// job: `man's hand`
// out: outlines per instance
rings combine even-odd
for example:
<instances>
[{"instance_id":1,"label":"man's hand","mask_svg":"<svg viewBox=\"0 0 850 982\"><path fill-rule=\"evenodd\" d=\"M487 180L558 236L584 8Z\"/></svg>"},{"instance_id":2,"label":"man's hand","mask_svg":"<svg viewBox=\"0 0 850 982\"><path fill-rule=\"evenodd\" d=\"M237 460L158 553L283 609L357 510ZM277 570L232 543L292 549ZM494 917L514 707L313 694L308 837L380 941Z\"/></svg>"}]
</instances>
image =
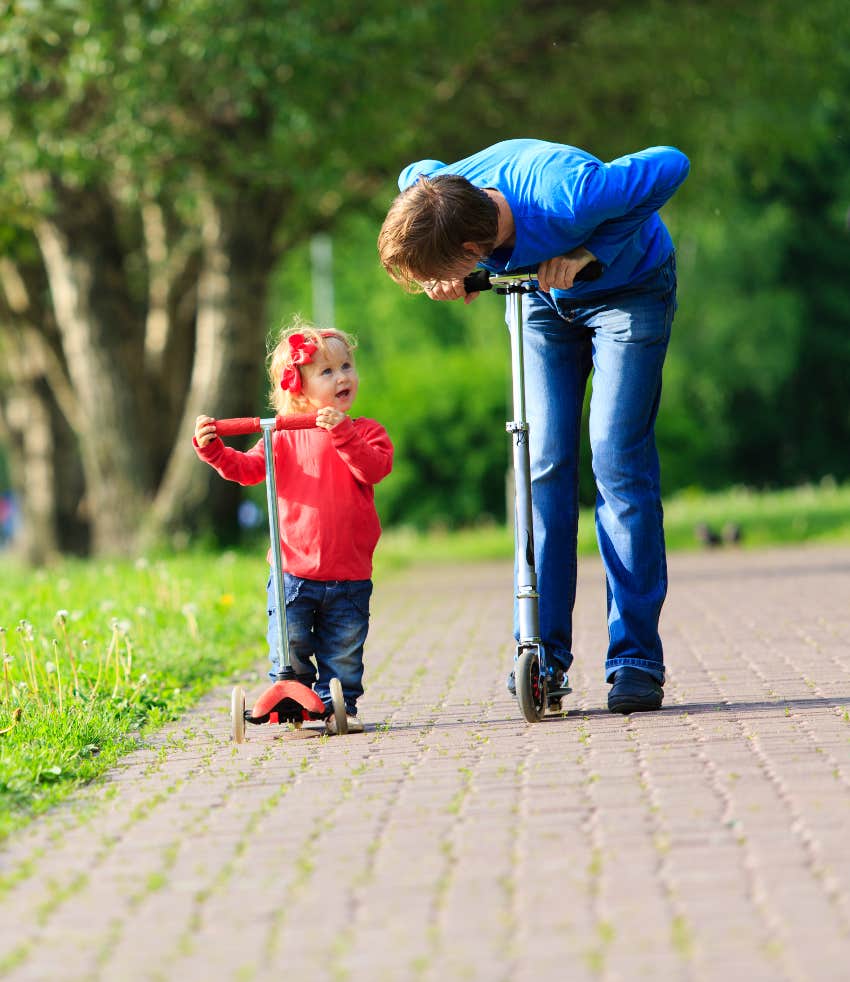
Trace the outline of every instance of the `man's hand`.
<instances>
[{"instance_id":1,"label":"man's hand","mask_svg":"<svg viewBox=\"0 0 850 982\"><path fill-rule=\"evenodd\" d=\"M330 430L347 418L345 414L332 407L323 407L317 411L316 423L317 427Z\"/></svg>"},{"instance_id":2,"label":"man's hand","mask_svg":"<svg viewBox=\"0 0 850 982\"><path fill-rule=\"evenodd\" d=\"M449 301L463 298L466 305L478 297L479 293L475 292L467 294L464 285L464 278L445 280L429 280L421 283L429 299L440 301Z\"/></svg>"},{"instance_id":3,"label":"man's hand","mask_svg":"<svg viewBox=\"0 0 850 982\"><path fill-rule=\"evenodd\" d=\"M562 256L557 256L542 263L538 268L537 277L540 289L546 292L555 289L568 290L573 286L575 278L581 269L597 258L584 247L579 247Z\"/></svg>"}]
</instances>

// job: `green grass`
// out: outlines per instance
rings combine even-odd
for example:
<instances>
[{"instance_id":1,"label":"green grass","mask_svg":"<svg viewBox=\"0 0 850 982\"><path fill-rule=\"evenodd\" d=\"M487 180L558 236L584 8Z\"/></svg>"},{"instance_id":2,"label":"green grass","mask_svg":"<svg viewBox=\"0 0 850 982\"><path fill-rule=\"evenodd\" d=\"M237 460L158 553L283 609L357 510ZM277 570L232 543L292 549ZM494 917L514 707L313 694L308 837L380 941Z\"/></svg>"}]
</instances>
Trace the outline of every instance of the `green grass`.
<instances>
[{"instance_id":1,"label":"green grass","mask_svg":"<svg viewBox=\"0 0 850 982\"><path fill-rule=\"evenodd\" d=\"M155 562L117 563L66 561L48 571L26 571L5 566L0 590L0 651L4 669L0 684L0 753L0 837L98 775L141 740L145 732L177 716L211 686L243 672L264 656L264 588L268 570L261 553L257 557L189 555Z\"/></svg>"},{"instance_id":2,"label":"green grass","mask_svg":"<svg viewBox=\"0 0 850 982\"><path fill-rule=\"evenodd\" d=\"M265 657L265 548L250 553L190 554L165 559L120 563L65 561L48 570L23 570L4 560L0 582L0 800L0 838L99 775L150 732L181 713L213 686L243 676ZM825 485L767 494L736 489L719 495L683 494L664 504L669 549L699 548L693 527L702 521L718 531L731 522L742 528L742 548L810 541L850 541L850 488ZM375 576L378 582L414 562L509 561L512 554L511 530L495 526L462 532L424 535L402 530L388 530L378 548ZM596 552L592 512L584 510L580 522L580 553Z\"/></svg>"},{"instance_id":3,"label":"green grass","mask_svg":"<svg viewBox=\"0 0 850 982\"><path fill-rule=\"evenodd\" d=\"M740 487L714 495L698 491L680 493L664 501L666 538L669 552L703 548L694 530L698 524L705 524L718 534L733 524L740 528L742 549L807 542L850 541L850 485L836 486L827 480L824 484L773 492L760 492ZM496 525L459 532L419 533L405 529L392 529L385 534L380 546L381 561L388 567L404 565L412 560L439 562L447 561L496 560L510 558L514 546L510 528ZM594 555L598 553L592 508L583 508L580 513L578 550L581 555Z\"/></svg>"}]
</instances>

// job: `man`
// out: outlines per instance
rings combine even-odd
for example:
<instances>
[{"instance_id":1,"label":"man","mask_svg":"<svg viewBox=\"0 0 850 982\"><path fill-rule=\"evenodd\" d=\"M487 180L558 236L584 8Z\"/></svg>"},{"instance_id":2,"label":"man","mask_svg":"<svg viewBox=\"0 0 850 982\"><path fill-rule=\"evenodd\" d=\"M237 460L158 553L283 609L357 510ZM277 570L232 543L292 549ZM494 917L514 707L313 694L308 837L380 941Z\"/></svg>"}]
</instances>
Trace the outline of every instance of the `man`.
<instances>
[{"instance_id":1,"label":"man","mask_svg":"<svg viewBox=\"0 0 850 982\"><path fill-rule=\"evenodd\" d=\"M450 165L428 159L407 167L398 179L401 192L390 207L377 241L381 260L390 275L410 291L423 289L433 300L476 299L464 293L463 278L479 265L498 273L537 267L538 290L523 297L527 413L530 429L534 537L540 599L540 630L548 660L566 672L572 662L572 613L575 599L578 502L578 445L584 393L591 367L594 373L590 413L590 438L597 491L596 529L606 573L609 641L605 670L610 711L625 713L659 709L663 700L664 662L658 623L667 585L659 468L654 432L661 391L661 374L676 305L675 257L671 238L657 212L687 177L689 160L673 147L654 147L605 163L579 148L529 139L507 140ZM601 275L588 281L575 279L590 262L601 266Z\"/></svg>"}]
</instances>

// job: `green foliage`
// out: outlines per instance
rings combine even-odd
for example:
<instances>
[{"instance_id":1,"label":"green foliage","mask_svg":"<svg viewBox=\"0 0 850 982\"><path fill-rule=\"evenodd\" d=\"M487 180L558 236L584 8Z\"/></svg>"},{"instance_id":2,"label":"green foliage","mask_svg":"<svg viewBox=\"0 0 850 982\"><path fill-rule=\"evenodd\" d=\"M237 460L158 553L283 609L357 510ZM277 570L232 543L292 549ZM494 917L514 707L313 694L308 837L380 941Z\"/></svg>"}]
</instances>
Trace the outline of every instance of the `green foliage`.
<instances>
[{"instance_id":1,"label":"green foliage","mask_svg":"<svg viewBox=\"0 0 850 982\"><path fill-rule=\"evenodd\" d=\"M418 527L471 525L484 521L502 521L505 507L504 481L509 445L505 430L494 422L504 416L506 399L505 354L497 345L475 349L464 347L438 351L423 345L381 360L375 367L375 379L358 405L363 414L384 421L395 445L394 472L375 492L381 518L388 524L410 523Z\"/></svg>"},{"instance_id":2,"label":"green foliage","mask_svg":"<svg viewBox=\"0 0 850 982\"><path fill-rule=\"evenodd\" d=\"M170 4L88 0L29 0L0 4L0 120L9 203L15 181L43 168L73 183L109 179L127 199L168 190L177 206L191 201L201 184L219 196L236 196L238 188L267 188L286 196L293 212L283 238L307 215L332 215L346 198L363 191L374 169L382 170L387 153L399 152L419 124L434 90L485 23L485 11L471 8L458 17L444 0L405 6L385 0L356 3L334 0L320 5L294 4L286 0L240 0L224 5L214 0L191 0ZM387 79L394 79L393 99L387 99Z\"/></svg>"},{"instance_id":3,"label":"green foliage","mask_svg":"<svg viewBox=\"0 0 850 982\"><path fill-rule=\"evenodd\" d=\"M37 213L25 173L40 169L71 183L106 182L129 202L159 195L190 229L198 224L198 187L239 200L247 188L268 190L283 215L272 246L286 251L268 304L272 325L311 308L307 236L334 223L337 323L360 336L361 396L356 410L383 420L397 443L396 471L377 492L384 522L456 525L502 514L507 447L507 348L499 303L483 297L473 305L436 304L403 295L376 265L374 240L401 166L421 156L455 159L498 139L527 135L579 144L607 159L657 142L678 145L692 158L692 175L663 212L678 245L680 290L658 430L665 488L780 485L849 475L850 282L848 92L850 88L850 21L840 0L804 5L788 0L630 3L608 0L595 5L461 2L292 4L286 0L162 3L31 0L0 3L0 130L5 163L0 175L0 215L24 226ZM585 450L582 485L585 502L593 496ZM144 269L138 249L128 251L127 268Z\"/></svg>"}]
</instances>

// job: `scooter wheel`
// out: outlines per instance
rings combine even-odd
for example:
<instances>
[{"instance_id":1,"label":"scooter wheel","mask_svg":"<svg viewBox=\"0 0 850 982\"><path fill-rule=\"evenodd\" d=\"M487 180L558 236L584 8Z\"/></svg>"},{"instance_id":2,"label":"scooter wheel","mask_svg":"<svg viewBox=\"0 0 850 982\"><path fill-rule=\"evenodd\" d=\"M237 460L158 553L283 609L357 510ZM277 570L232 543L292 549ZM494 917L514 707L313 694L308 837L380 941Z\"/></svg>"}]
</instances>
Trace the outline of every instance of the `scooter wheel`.
<instances>
[{"instance_id":1,"label":"scooter wheel","mask_svg":"<svg viewBox=\"0 0 850 982\"><path fill-rule=\"evenodd\" d=\"M545 679L541 676L539 655L535 649L525 649L518 658L515 667L515 679L517 699L524 718L530 723L542 720L546 713L547 697L547 689Z\"/></svg>"},{"instance_id":2,"label":"scooter wheel","mask_svg":"<svg viewBox=\"0 0 850 982\"><path fill-rule=\"evenodd\" d=\"M337 678L331 678L329 685L331 698L335 720L337 733L339 735L346 735L348 731L348 720L342 687L340 680Z\"/></svg>"},{"instance_id":3,"label":"scooter wheel","mask_svg":"<svg viewBox=\"0 0 850 982\"><path fill-rule=\"evenodd\" d=\"M244 689L239 686L233 687L231 698L231 735L233 742L239 744L245 741L245 714L246 698Z\"/></svg>"}]
</instances>

